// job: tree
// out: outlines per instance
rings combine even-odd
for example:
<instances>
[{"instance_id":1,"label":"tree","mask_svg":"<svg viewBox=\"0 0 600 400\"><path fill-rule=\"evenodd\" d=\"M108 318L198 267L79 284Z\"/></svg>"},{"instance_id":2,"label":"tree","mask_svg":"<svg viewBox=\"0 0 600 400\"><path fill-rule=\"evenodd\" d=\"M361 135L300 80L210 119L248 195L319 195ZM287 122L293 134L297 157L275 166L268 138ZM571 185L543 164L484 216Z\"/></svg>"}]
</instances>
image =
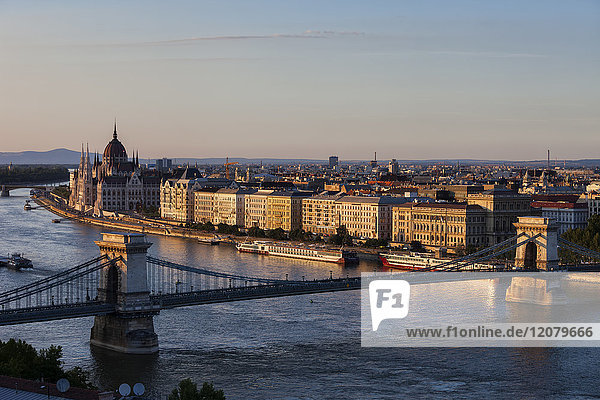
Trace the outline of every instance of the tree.
<instances>
[{"instance_id":1,"label":"tree","mask_svg":"<svg viewBox=\"0 0 600 400\"><path fill-rule=\"evenodd\" d=\"M54 188L53 187L52 193L56 194L56 195L65 199L68 199L71 193L71 192L68 186L64 185L61 185Z\"/></svg>"},{"instance_id":2,"label":"tree","mask_svg":"<svg viewBox=\"0 0 600 400\"><path fill-rule=\"evenodd\" d=\"M417 240L414 240L410 242L411 250L417 252L423 252L424 250L424 249L421 242Z\"/></svg>"},{"instance_id":3,"label":"tree","mask_svg":"<svg viewBox=\"0 0 600 400\"><path fill-rule=\"evenodd\" d=\"M224 223L220 223L219 225L218 223L218 230L220 234L228 234L239 235L239 228L235 225L229 225Z\"/></svg>"},{"instance_id":4,"label":"tree","mask_svg":"<svg viewBox=\"0 0 600 400\"><path fill-rule=\"evenodd\" d=\"M289 235L290 240L301 241L307 240L307 234L303 229L299 228L298 229L292 230Z\"/></svg>"},{"instance_id":5,"label":"tree","mask_svg":"<svg viewBox=\"0 0 600 400\"><path fill-rule=\"evenodd\" d=\"M329 240L330 240L330 243L337 245L352 245L352 238L349 234L347 229L345 225L342 225L336 229L336 234L331 236Z\"/></svg>"},{"instance_id":6,"label":"tree","mask_svg":"<svg viewBox=\"0 0 600 400\"><path fill-rule=\"evenodd\" d=\"M266 237L266 234L264 230L257 227L252 227L248 229L248 236L262 238Z\"/></svg>"},{"instance_id":7,"label":"tree","mask_svg":"<svg viewBox=\"0 0 600 400\"><path fill-rule=\"evenodd\" d=\"M6 342L0 341L0 375L4 375L33 380L42 380L53 383L64 377L68 379L73 386L90 389L96 388L88 381L89 375L78 367L65 371L60 360L62 356L62 348L59 346L51 346L46 349L42 349L38 351L32 346L24 341L20 340L11 339Z\"/></svg>"},{"instance_id":8,"label":"tree","mask_svg":"<svg viewBox=\"0 0 600 400\"><path fill-rule=\"evenodd\" d=\"M282 228L278 228L270 230L266 231L266 236L271 239L278 240L283 240L287 238L285 232Z\"/></svg>"},{"instance_id":9,"label":"tree","mask_svg":"<svg viewBox=\"0 0 600 400\"><path fill-rule=\"evenodd\" d=\"M363 246L366 247L375 247L377 248L382 247L387 247L389 243L389 241L385 239L367 239L364 244Z\"/></svg>"},{"instance_id":10,"label":"tree","mask_svg":"<svg viewBox=\"0 0 600 400\"><path fill-rule=\"evenodd\" d=\"M225 400L225 396L223 390L216 390L212 383L204 382L200 391L198 391L197 386L191 379L188 378L181 381L176 389L175 388L169 396L167 400Z\"/></svg>"},{"instance_id":11,"label":"tree","mask_svg":"<svg viewBox=\"0 0 600 400\"><path fill-rule=\"evenodd\" d=\"M562 235L564 239L597 252L600 252L600 215L594 215L589 218L587 227L583 229L570 229ZM560 248L559 251L559 255L562 260L568 263L572 263L581 262L583 259L582 255Z\"/></svg>"}]
</instances>

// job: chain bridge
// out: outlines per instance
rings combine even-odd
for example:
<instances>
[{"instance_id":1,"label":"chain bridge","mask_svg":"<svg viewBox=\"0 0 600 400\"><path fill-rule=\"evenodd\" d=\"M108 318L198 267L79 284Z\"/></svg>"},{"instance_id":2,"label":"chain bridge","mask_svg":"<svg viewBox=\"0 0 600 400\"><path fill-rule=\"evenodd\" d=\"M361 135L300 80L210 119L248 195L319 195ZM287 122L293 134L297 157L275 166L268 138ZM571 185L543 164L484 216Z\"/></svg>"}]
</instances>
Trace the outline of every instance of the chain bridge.
<instances>
[{"instance_id":1,"label":"chain bridge","mask_svg":"<svg viewBox=\"0 0 600 400\"><path fill-rule=\"evenodd\" d=\"M100 248L100 256L54 275L0 294L0 326L91 316L95 317L90 340L91 344L125 353L147 354L158 351L158 338L154 330L153 318L162 309L225 302L360 289L361 283L359 277L305 281L252 277L219 272L178 264L147 255L147 250L151 245L142 233L102 233L102 240L95 242ZM516 250L515 264L517 268L525 270L552 270L561 269L558 258L558 247L580 254L590 260L600 260L600 254L559 238L553 220L537 217L522 217L516 225L518 229L515 237L464 257L457 258L423 271L496 271L503 270L493 263L483 264L506 252Z\"/></svg>"},{"instance_id":2,"label":"chain bridge","mask_svg":"<svg viewBox=\"0 0 600 400\"><path fill-rule=\"evenodd\" d=\"M151 246L143 234L103 233L103 239L96 242L100 249L100 256L57 274L0 294L0 326L90 316L96 317L91 332L91 344L121 352L142 354L156 352L158 348L158 338L154 331L153 318L161 309L214 303L359 289L360 278L331 279L309 281L250 277L206 270L183 265L148 256L147 249Z\"/></svg>"}]
</instances>

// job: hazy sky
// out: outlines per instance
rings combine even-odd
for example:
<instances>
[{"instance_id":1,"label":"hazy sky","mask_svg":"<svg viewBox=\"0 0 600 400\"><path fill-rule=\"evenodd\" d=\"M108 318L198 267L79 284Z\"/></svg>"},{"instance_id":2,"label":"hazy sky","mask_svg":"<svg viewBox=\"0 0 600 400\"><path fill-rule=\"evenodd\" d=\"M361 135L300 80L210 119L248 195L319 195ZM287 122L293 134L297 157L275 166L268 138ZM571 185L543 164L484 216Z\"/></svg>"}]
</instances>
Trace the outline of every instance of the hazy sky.
<instances>
[{"instance_id":1,"label":"hazy sky","mask_svg":"<svg viewBox=\"0 0 600 400\"><path fill-rule=\"evenodd\" d=\"M78 149L82 141L101 152L111 137L114 116L118 118L120 138L130 153L137 148L141 157L232 157L323 158L335 153L342 159L369 159L376 150L379 158L417 159L446 158L543 159L548 147L556 158L600 158L600 0L557 0L353 1L349 0L199 1L77 1L0 1L0 151L45 150L62 147Z\"/></svg>"}]
</instances>

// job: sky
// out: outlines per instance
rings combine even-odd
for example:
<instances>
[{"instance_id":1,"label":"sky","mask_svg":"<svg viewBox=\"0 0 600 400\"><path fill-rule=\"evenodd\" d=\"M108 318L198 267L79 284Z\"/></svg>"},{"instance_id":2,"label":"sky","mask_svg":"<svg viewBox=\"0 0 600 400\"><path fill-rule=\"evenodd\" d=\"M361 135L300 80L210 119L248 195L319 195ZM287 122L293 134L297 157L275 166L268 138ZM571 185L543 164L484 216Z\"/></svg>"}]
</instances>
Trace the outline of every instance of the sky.
<instances>
[{"instance_id":1,"label":"sky","mask_svg":"<svg viewBox=\"0 0 600 400\"><path fill-rule=\"evenodd\" d=\"M355 1L351 0L157 1L0 0L0 151L47 150L58 148L80 149L82 141L100 153L111 138L114 119L118 119L119 136L129 153L137 149L141 157L228 157L324 159L334 154L343 159L371 159L376 150L379 159L422 159L463 158L519 160L544 159L548 148L556 159L600 158L600 0L425 0Z\"/></svg>"}]
</instances>

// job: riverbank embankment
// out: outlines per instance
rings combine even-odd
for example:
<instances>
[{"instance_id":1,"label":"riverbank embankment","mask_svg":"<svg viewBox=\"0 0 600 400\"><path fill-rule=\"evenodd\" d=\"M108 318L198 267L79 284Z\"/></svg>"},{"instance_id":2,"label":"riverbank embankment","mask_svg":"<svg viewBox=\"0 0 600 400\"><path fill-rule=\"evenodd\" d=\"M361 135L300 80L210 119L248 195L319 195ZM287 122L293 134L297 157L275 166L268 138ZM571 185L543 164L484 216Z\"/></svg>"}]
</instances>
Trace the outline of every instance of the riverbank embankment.
<instances>
[{"instance_id":1,"label":"riverbank embankment","mask_svg":"<svg viewBox=\"0 0 600 400\"><path fill-rule=\"evenodd\" d=\"M190 239L213 239L216 235L188 228L176 226L170 221L162 221L155 219L139 219L127 216L122 220L92 217L78 213L74 210L65 207L47 198L42 197L38 197L33 200L38 204L54 214L66 219L114 230L119 230L138 233L158 235ZM355 251L359 254L360 259L374 261L379 260L378 255L379 249L353 248L348 248ZM260 238L228 236L226 237L221 237L223 243L235 245L236 243L251 240L265 240L264 238Z\"/></svg>"}]
</instances>

